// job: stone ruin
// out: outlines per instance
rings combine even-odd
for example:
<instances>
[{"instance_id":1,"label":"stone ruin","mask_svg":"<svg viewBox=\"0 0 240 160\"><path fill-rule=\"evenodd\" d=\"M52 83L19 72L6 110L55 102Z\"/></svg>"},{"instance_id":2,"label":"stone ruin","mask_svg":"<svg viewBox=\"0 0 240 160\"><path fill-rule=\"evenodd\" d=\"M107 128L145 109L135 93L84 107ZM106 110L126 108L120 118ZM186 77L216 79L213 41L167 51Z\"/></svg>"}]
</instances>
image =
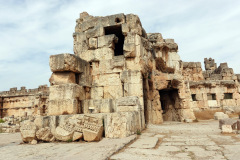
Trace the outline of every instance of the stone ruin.
<instances>
[{"instance_id":1,"label":"stone ruin","mask_svg":"<svg viewBox=\"0 0 240 160\"><path fill-rule=\"evenodd\" d=\"M50 80L50 87L45 86L44 89L38 89L31 92L23 88L18 92L16 88L9 91L0 93L1 111L1 117L19 116L30 115L34 117L22 122L20 130L24 142L45 141L69 141L83 139L86 141L98 141L103 136L110 138L117 138L126 137L141 131L146 127L146 124L160 124L164 121L185 121L190 122L195 119L194 111L200 112L206 109L227 109L228 111L235 112L240 109L239 87L240 75L233 74L233 69L229 68L226 63L221 63L219 68L213 59L204 58L205 71L203 71L200 62L182 62L178 53L178 46L173 39L164 39L160 33L146 33L138 16L133 14L119 14L103 17L94 17L84 11L76 21L75 33L73 33L74 45L74 54L66 53L50 56L50 66L52 73ZM22 103L25 98L26 103Z\"/></svg>"}]
</instances>

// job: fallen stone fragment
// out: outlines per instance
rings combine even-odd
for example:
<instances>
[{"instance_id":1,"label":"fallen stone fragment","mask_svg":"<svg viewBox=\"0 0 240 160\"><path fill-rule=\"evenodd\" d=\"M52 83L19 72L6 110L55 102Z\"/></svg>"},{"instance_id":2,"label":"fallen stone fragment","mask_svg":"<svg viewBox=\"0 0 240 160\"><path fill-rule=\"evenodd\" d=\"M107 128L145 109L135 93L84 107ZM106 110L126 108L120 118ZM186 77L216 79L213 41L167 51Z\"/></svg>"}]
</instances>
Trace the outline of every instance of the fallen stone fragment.
<instances>
[{"instance_id":1,"label":"fallen stone fragment","mask_svg":"<svg viewBox=\"0 0 240 160\"><path fill-rule=\"evenodd\" d=\"M32 146L33 145L36 145L37 143L37 139L36 141L35 139L31 141Z\"/></svg>"},{"instance_id":2,"label":"fallen stone fragment","mask_svg":"<svg viewBox=\"0 0 240 160\"><path fill-rule=\"evenodd\" d=\"M214 119L216 120L229 118L229 116L228 115L223 113L224 112L216 112L214 115Z\"/></svg>"},{"instance_id":3,"label":"fallen stone fragment","mask_svg":"<svg viewBox=\"0 0 240 160\"><path fill-rule=\"evenodd\" d=\"M37 127L34 123L28 120L23 122L22 123L20 129L21 134L23 142L27 142L26 143L30 142L35 139L36 139L36 135Z\"/></svg>"},{"instance_id":4,"label":"fallen stone fragment","mask_svg":"<svg viewBox=\"0 0 240 160\"><path fill-rule=\"evenodd\" d=\"M233 131L232 130L232 126L230 125L222 125L222 133L232 133Z\"/></svg>"},{"instance_id":5,"label":"fallen stone fragment","mask_svg":"<svg viewBox=\"0 0 240 160\"><path fill-rule=\"evenodd\" d=\"M47 142L52 142L56 139L55 138L51 132L50 128L48 127L44 128L42 128L37 131L36 134L37 139L40 140Z\"/></svg>"},{"instance_id":6,"label":"fallen stone fragment","mask_svg":"<svg viewBox=\"0 0 240 160\"><path fill-rule=\"evenodd\" d=\"M236 127L232 126L236 124L234 123L237 123L237 120L228 118L224 119L220 119L219 122L219 128L222 129L222 126L225 125L231 125L233 129Z\"/></svg>"},{"instance_id":7,"label":"fallen stone fragment","mask_svg":"<svg viewBox=\"0 0 240 160\"><path fill-rule=\"evenodd\" d=\"M75 132L74 131L72 140L74 141L79 140L83 138L83 133L79 132Z\"/></svg>"},{"instance_id":8,"label":"fallen stone fragment","mask_svg":"<svg viewBox=\"0 0 240 160\"><path fill-rule=\"evenodd\" d=\"M61 127L57 127L56 130L55 134L54 135L57 140L64 141L72 140L73 136L73 132L71 132L67 131Z\"/></svg>"},{"instance_id":9,"label":"fallen stone fragment","mask_svg":"<svg viewBox=\"0 0 240 160\"><path fill-rule=\"evenodd\" d=\"M98 141L101 140L103 133L103 124L102 119L88 116L84 116L84 123L83 136L84 140L90 142L94 141Z\"/></svg>"}]
</instances>

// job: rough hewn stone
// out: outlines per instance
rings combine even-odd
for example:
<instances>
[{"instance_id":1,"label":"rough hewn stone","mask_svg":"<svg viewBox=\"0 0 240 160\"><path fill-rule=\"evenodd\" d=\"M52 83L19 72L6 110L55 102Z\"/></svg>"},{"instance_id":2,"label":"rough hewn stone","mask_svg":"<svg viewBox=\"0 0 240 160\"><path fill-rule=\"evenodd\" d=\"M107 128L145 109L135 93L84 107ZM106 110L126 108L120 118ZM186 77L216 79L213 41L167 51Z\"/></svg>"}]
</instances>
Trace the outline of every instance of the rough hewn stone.
<instances>
[{"instance_id":1,"label":"rough hewn stone","mask_svg":"<svg viewBox=\"0 0 240 160\"><path fill-rule=\"evenodd\" d=\"M23 121L21 124L20 130L23 142L31 142L31 141L36 139L36 135L37 127L34 123L28 120L27 121Z\"/></svg>"},{"instance_id":2,"label":"rough hewn stone","mask_svg":"<svg viewBox=\"0 0 240 160\"><path fill-rule=\"evenodd\" d=\"M68 53L66 54L62 54L54 55L50 56L50 67L52 72L60 72L69 71L77 73L81 73L84 72L85 68L90 66L89 65L86 61L85 61L78 57L72 54L68 54Z\"/></svg>"},{"instance_id":3,"label":"rough hewn stone","mask_svg":"<svg viewBox=\"0 0 240 160\"><path fill-rule=\"evenodd\" d=\"M51 129L48 127L44 128L42 128L37 131L36 134L37 139L43 141L48 142L52 142L56 139L55 138L51 132Z\"/></svg>"},{"instance_id":4,"label":"rough hewn stone","mask_svg":"<svg viewBox=\"0 0 240 160\"><path fill-rule=\"evenodd\" d=\"M102 138L103 130L103 123L102 119L95 118L93 117L85 116L84 119L84 123L83 136L84 140L89 142L94 141L98 141Z\"/></svg>"}]
</instances>

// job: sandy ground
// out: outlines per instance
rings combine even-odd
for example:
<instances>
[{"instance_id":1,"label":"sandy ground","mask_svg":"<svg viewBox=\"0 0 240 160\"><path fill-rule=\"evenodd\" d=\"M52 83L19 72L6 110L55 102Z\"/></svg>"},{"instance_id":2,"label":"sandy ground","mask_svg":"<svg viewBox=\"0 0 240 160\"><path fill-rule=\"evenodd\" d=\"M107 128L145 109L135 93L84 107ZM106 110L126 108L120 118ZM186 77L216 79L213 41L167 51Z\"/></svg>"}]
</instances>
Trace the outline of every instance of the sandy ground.
<instances>
[{"instance_id":1,"label":"sandy ground","mask_svg":"<svg viewBox=\"0 0 240 160\"><path fill-rule=\"evenodd\" d=\"M145 159L154 160L156 159L161 160L205 160L214 159L219 160L223 159L236 160L240 160L240 135L230 134L232 135L224 135L220 133L220 129L218 129L218 121L211 120L209 121L203 121L196 123L165 122L163 125L149 125L147 129L136 139L136 135L121 139L109 139L105 138L99 142L93 142L89 143L85 142L63 143L41 143L36 145L24 144L20 144L21 138L19 133L13 134L0 134L0 159L8 160L19 159L17 160L34 159L65 159L72 160L76 159L85 160L92 160L90 159L98 160L102 159L139 160Z\"/></svg>"}]
</instances>

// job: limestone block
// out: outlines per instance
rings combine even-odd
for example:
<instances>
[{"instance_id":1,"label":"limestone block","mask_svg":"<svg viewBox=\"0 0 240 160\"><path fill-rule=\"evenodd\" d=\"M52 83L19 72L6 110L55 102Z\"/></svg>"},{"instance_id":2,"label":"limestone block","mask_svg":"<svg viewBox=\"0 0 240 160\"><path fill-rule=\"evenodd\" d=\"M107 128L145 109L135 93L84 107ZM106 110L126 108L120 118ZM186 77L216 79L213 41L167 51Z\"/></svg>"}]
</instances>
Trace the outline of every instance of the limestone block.
<instances>
[{"instance_id":1,"label":"limestone block","mask_svg":"<svg viewBox=\"0 0 240 160\"><path fill-rule=\"evenodd\" d=\"M88 50L88 41L86 37L86 34L81 32L82 33L75 33L73 34L74 42L74 48L73 46L74 54L75 54L79 56L80 55Z\"/></svg>"},{"instance_id":2,"label":"limestone block","mask_svg":"<svg viewBox=\"0 0 240 160\"><path fill-rule=\"evenodd\" d=\"M229 118L229 116L228 115L223 113L224 112L216 112L214 115L214 119L217 120Z\"/></svg>"},{"instance_id":3,"label":"limestone block","mask_svg":"<svg viewBox=\"0 0 240 160\"><path fill-rule=\"evenodd\" d=\"M114 103L112 99L102 99L102 102L100 108L100 113L110 113L114 111Z\"/></svg>"},{"instance_id":4,"label":"limestone block","mask_svg":"<svg viewBox=\"0 0 240 160\"><path fill-rule=\"evenodd\" d=\"M123 67L125 62L124 56L114 56L112 60L112 67L114 68L118 68L116 67L120 68L118 67Z\"/></svg>"},{"instance_id":5,"label":"limestone block","mask_svg":"<svg viewBox=\"0 0 240 160\"><path fill-rule=\"evenodd\" d=\"M64 84L60 85L56 85L49 87L50 94L49 96L49 100L55 100L70 99L79 98L81 100L85 99L85 95L84 91L85 92L83 87L76 84Z\"/></svg>"},{"instance_id":6,"label":"limestone block","mask_svg":"<svg viewBox=\"0 0 240 160\"><path fill-rule=\"evenodd\" d=\"M126 16L122 13L118 14L112 15L111 16L107 16L108 20L110 26L114 25L123 24L126 22L125 17Z\"/></svg>"},{"instance_id":7,"label":"limestone block","mask_svg":"<svg viewBox=\"0 0 240 160\"><path fill-rule=\"evenodd\" d=\"M114 85L112 86L104 86L104 98L107 99L115 99L119 98L123 96L123 89L122 87L124 86L120 85ZM131 93L135 91L133 90L132 88Z\"/></svg>"},{"instance_id":8,"label":"limestone block","mask_svg":"<svg viewBox=\"0 0 240 160\"><path fill-rule=\"evenodd\" d=\"M100 74L111 73L113 69L112 64L112 60L101 60L99 63L99 72Z\"/></svg>"},{"instance_id":9,"label":"limestone block","mask_svg":"<svg viewBox=\"0 0 240 160\"><path fill-rule=\"evenodd\" d=\"M92 69L91 75L95 75L93 76L101 74L100 73L99 64L101 63L98 61L94 62L93 61L91 66L93 67L91 67ZM101 60L101 62L102 62L102 61Z\"/></svg>"},{"instance_id":10,"label":"limestone block","mask_svg":"<svg viewBox=\"0 0 240 160\"><path fill-rule=\"evenodd\" d=\"M90 68L88 68L87 67L86 72L81 73L79 76L79 82L78 83L80 86L91 87L92 83L92 77L90 73Z\"/></svg>"},{"instance_id":11,"label":"limestone block","mask_svg":"<svg viewBox=\"0 0 240 160\"><path fill-rule=\"evenodd\" d=\"M113 73L109 74L105 74L97 76L93 76L93 85L98 86L108 86L121 85L120 75L117 73Z\"/></svg>"},{"instance_id":12,"label":"limestone block","mask_svg":"<svg viewBox=\"0 0 240 160\"><path fill-rule=\"evenodd\" d=\"M219 106L216 100L208 100L207 103L208 101L208 106L214 108L215 107L219 107Z\"/></svg>"},{"instance_id":13,"label":"limestone block","mask_svg":"<svg viewBox=\"0 0 240 160\"><path fill-rule=\"evenodd\" d=\"M72 114L76 114L80 112L80 102L78 100L74 99L64 99L62 100L58 99L56 100L49 100L48 116L49 115L55 115Z\"/></svg>"},{"instance_id":14,"label":"limestone block","mask_svg":"<svg viewBox=\"0 0 240 160\"><path fill-rule=\"evenodd\" d=\"M74 115L62 115L58 117L58 121L59 127L60 127L66 131L70 133L79 132L83 132L84 124L84 115L80 114L76 114Z\"/></svg>"},{"instance_id":15,"label":"limestone block","mask_svg":"<svg viewBox=\"0 0 240 160\"><path fill-rule=\"evenodd\" d=\"M82 110L83 114L87 114L91 113L89 109L90 103L90 101L93 101L89 99L85 99L87 100L82 100L81 103Z\"/></svg>"},{"instance_id":16,"label":"limestone block","mask_svg":"<svg viewBox=\"0 0 240 160\"><path fill-rule=\"evenodd\" d=\"M142 83L143 77L142 78L142 73L140 71L124 70L124 71L120 73L120 77L122 82L127 83L134 83L139 84L137 83Z\"/></svg>"},{"instance_id":17,"label":"limestone block","mask_svg":"<svg viewBox=\"0 0 240 160\"><path fill-rule=\"evenodd\" d=\"M109 34L111 35L106 35L99 37L98 38L98 48L105 47L109 48L113 48L114 50L115 46L115 43L119 42L118 41L118 39L115 34Z\"/></svg>"},{"instance_id":18,"label":"limestone block","mask_svg":"<svg viewBox=\"0 0 240 160\"><path fill-rule=\"evenodd\" d=\"M128 32L127 35L124 40L124 44L132 44L140 45L141 43L141 37L139 37L139 41L138 44L136 44L136 34L132 33L133 32Z\"/></svg>"},{"instance_id":19,"label":"limestone block","mask_svg":"<svg viewBox=\"0 0 240 160\"><path fill-rule=\"evenodd\" d=\"M194 121L191 119L185 119L184 122L188 123L192 123Z\"/></svg>"},{"instance_id":20,"label":"limestone block","mask_svg":"<svg viewBox=\"0 0 240 160\"><path fill-rule=\"evenodd\" d=\"M222 101L222 105L225 106L236 106L236 100L234 99L225 99L223 100Z\"/></svg>"},{"instance_id":21,"label":"limestone block","mask_svg":"<svg viewBox=\"0 0 240 160\"><path fill-rule=\"evenodd\" d=\"M50 67L52 72L58 72L69 71L73 72L78 73L84 72L85 68L90 66L89 65L88 62L72 54L69 54L68 53L64 54L52 55L50 57Z\"/></svg>"},{"instance_id":22,"label":"limestone block","mask_svg":"<svg viewBox=\"0 0 240 160\"><path fill-rule=\"evenodd\" d=\"M141 121L139 116L139 112L117 112L119 113L115 113L107 114L104 119L105 127L105 137L108 138L121 138L129 136L137 132L137 130L141 130Z\"/></svg>"},{"instance_id":23,"label":"limestone block","mask_svg":"<svg viewBox=\"0 0 240 160\"><path fill-rule=\"evenodd\" d=\"M36 135L37 127L34 123L29 120L26 120L22 122L21 125L20 129L21 135L23 142L27 142L26 143L30 142L35 139L36 139Z\"/></svg>"},{"instance_id":24,"label":"limestone block","mask_svg":"<svg viewBox=\"0 0 240 160\"><path fill-rule=\"evenodd\" d=\"M85 100L81 101L81 105L83 109L83 113L85 114L92 113L110 113L114 111L115 109L115 104L113 100L111 99L102 99L94 100L90 99L92 100Z\"/></svg>"},{"instance_id":25,"label":"limestone block","mask_svg":"<svg viewBox=\"0 0 240 160\"><path fill-rule=\"evenodd\" d=\"M95 87L91 88L91 98L94 99L103 99L103 87Z\"/></svg>"},{"instance_id":26,"label":"limestone block","mask_svg":"<svg viewBox=\"0 0 240 160\"><path fill-rule=\"evenodd\" d=\"M140 104L139 99L139 97L135 96L130 96L128 97L122 97L118 99L117 100L116 102L117 106L135 106Z\"/></svg>"},{"instance_id":27,"label":"limestone block","mask_svg":"<svg viewBox=\"0 0 240 160\"><path fill-rule=\"evenodd\" d=\"M93 17L89 16L86 20L87 21L83 21L83 20L84 19L80 18L81 23L77 26L75 27L79 28L79 32L83 32L87 30L96 26L98 18L97 17Z\"/></svg>"},{"instance_id":28,"label":"limestone block","mask_svg":"<svg viewBox=\"0 0 240 160\"><path fill-rule=\"evenodd\" d=\"M163 42L163 38L161 33L148 33L147 35L150 42Z\"/></svg>"},{"instance_id":29,"label":"limestone block","mask_svg":"<svg viewBox=\"0 0 240 160\"><path fill-rule=\"evenodd\" d=\"M222 133L232 133L233 131L232 130L232 126L230 125L222 125Z\"/></svg>"},{"instance_id":30,"label":"limestone block","mask_svg":"<svg viewBox=\"0 0 240 160\"><path fill-rule=\"evenodd\" d=\"M136 47L134 43L124 43L123 49L124 51L124 57L131 58L137 57L136 56Z\"/></svg>"},{"instance_id":31,"label":"limestone block","mask_svg":"<svg viewBox=\"0 0 240 160\"><path fill-rule=\"evenodd\" d=\"M31 141L31 145L36 145L37 144L37 140L34 139Z\"/></svg>"},{"instance_id":32,"label":"limestone block","mask_svg":"<svg viewBox=\"0 0 240 160\"><path fill-rule=\"evenodd\" d=\"M175 43L174 40L175 39L165 39L163 40L167 43Z\"/></svg>"},{"instance_id":33,"label":"limestone block","mask_svg":"<svg viewBox=\"0 0 240 160\"><path fill-rule=\"evenodd\" d=\"M231 125L232 126L236 123L237 123L238 120L229 118L225 118L223 119L219 119L219 128L222 129L222 126L225 125ZM232 128L234 128L233 126Z\"/></svg>"},{"instance_id":34,"label":"limestone block","mask_svg":"<svg viewBox=\"0 0 240 160\"><path fill-rule=\"evenodd\" d=\"M123 112L136 111L140 111L140 105L130 106L119 106L121 105L117 106L117 107L116 111L119 112Z\"/></svg>"},{"instance_id":35,"label":"limestone block","mask_svg":"<svg viewBox=\"0 0 240 160\"><path fill-rule=\"evenodd\" d=\"M92 49L97 49L98 45L98 39L96 38L89 38L89 48Z\"/></svg>"},{"instance_id":36,"label":"limestone block","mask_svg":"<svg viewBox=\"0 0 240 160\"><path fill-rule=\"evenodd\" d=\"M84 140L90 142L94 141L98 141L101 140L103 133L103 123L102 119L94 117L86 116L84 116L84 123L83 136Z\"/></svg>"},{"instance_id":37,"label":"limestone block","mask_svg":"<svg viewBox=\"0 0 240 160\"><path fill-rule=\"evenodd\" d=\"M122 31L123 35L125 35L126 36L129 32L129 26L125 23L123 24L122 25Z\"/></svg>"},{"instance_id":38,"label":"limestone block","mask_svg":"<svg viewBox=\"0 0 240 160\"><path fill-rule=\"evenodd\" d=\"M83 133L79 132L74 132L73 135L73 139L72 140L74 141L79 140L83 138Z\"/></svg>"},{"instance_id":39,"label":"limestone block","mask_svg":"<svg viewBox=\"0 0 240 160\"><path fill-rule=\"evenodd\" d=\"M136 84L132 83L124 83L124 96L137 96L142 97L143 95L143 85L141 83L137 84L136 82Z\"/></svg>"},{"instance_id":40,"label":"limestone block","mask_svg":"<svg viewBox=\"0 0 240 160\"><path fill-rule=\"evenodd\" d=\"M196 119L192 109L178 109L178 113L180 118L180 121L184 121L186 119L192 119L192 120Z\"/></svg>"},{"instance_id":41,"label":"limestone block","mask_svg":"<svg viewBox=\"0 0 240 160\"><path fill-rule=\"evenodd\" d=\"M96 60L95 57L95 50L88 50L80 54L77 55L80 57L80 58L88 62L97 61L98 61L100 60Z\"/></svg>"},{"instance_id":42,"label":"limestone block","mask_svg":"<svg viewBox=\"0 0 240 160\"><path fill-rule=\"evenodd\" d=\"M34 123L37 127L38 129L48 127L50 123L50 120L48 116L36 116L34 122Z\"/></svg>"},{"instance_id":43,"label":"limestone block","mask_svg":"<svg viewBox=\"0 0 240 160\"><path fill-rule=\"evenodd\" d=\"M55 72L57 73L52 73L51 78L49 80L50 84L53 85L65 84L72 83L76 83L75 73L71 72Z\"/></svg>"},{"instance_id":44,"label":"limestone block","mask_svg":"<svg viewBox=\"0 0 240 160\"><path fill-rule=\"evenodd\" d=\"M102 36L106 33L104 33L104 28L101 26L97 26L93 28L86 31L86 37L89 38L94 38Z\"/></svg>"},{"instance_id":45,"label":"limestone block","mask_svg":"<svg viewBox=\"0 0 240 160\"><path fill-rule=\"evenodd\" d=\"M95 50L94 51L94 58L96 61L107 60L113 59L114 55L114 50L111 48L100 48Z\"/></svg>"},{"instance_id":46,"label":"limestone block","mask_svg":"<svg viewBox=\"0 0 240 160\"><path fill-rule=\"evenodd\" d=\"M196 100L199 101L203 100L203 98L202 93L198 93L200 94L196 94Z\"/></svg>"},{"instance_id":47,"label":"limestone block","mask_svg":"<svg viewBox=\"0 0 240 160\"><path fill-rule=\"evenodd\" d=\"M36 134L37 139L43 141L48 142L52 142L56 139L55 138L51 132L51 129L48 127L44 128L42 128L37 131Z\"/></svg>"},{"instance_id":48,"label":"limestone block","mask_svg":"<svg viewBox=\"0 0 240 160\"><path fill-rule=\"evenodd\" d=\"M70 132L66 130L59 126L56 128L56 132L55 135L54 135L57 140L64 141L72 140L73 134L73 132Z\"/></svg>"},{"instance_id":49,"label":"limestone block","mask_svg":"<svg viewBox=\"0 0 240 160\"><path fill-rule=\"evenodd\" d=\"M136 56L135 58L126 58L125 60L126 68L129 70L139 70L140 67L141 69L141 66L138 60L136 60Z\"/></svg>"},{"instance_id":50,"label":"limestone block","mask_svg":"<svg viewBox=\"0 0 240 160\"><path fill-rule=\"evenodd\" d=\"M126 17L126 23L129 25L130 31L139 35L142 35L142 30L141 23L138 16L133 14L127 14Z\"/></svg>"}]
</instances>

